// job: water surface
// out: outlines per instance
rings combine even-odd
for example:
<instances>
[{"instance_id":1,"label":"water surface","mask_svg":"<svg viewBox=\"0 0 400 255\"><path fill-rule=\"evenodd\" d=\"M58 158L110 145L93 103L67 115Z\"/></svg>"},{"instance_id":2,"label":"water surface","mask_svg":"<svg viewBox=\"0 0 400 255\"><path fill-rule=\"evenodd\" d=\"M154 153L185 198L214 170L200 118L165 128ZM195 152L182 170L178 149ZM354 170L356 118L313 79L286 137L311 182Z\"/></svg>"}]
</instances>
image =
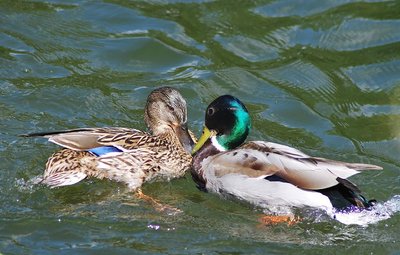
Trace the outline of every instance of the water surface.
<instances>
[{"instance_id":1,"label":"water surface","mask_svg":"<svg viewBox=\"0 0 400 255\"><path fill-rule=\"evenodd\" d=\"M0 205L0 252L4 254L187 254L336 254L340 252L364 254L398 254L400 250L400 197L400 160L400 24L400 3L396 1L288 1L179 1L6 1L0 1ZM263 212L246 204L226 200L197 190L189 175L169 183L151 183L144 186L144 192L167 204L181 209L183 213L175 215L157 211L149 204L133 197L123 185L106 181L88 180L73 186L56 189L32 185L29 180L42 173L47 157L59 147L40 139L21 139L18 134L29 132L85 127L120 126L144 129L143 110L146 98L150 91L159 86L171 86L180 90L188 102L190 126L195 132L200 133L205 107L217 96L228 93L237 96L249 107L253 123L250 139L262 139L293 146L313 155L341 160L376 164L384 167L384 171L365 172L351 178L364 192L366 196L380 201L377 210L361 217L367 225L345 225L324 216L309 217L295 226L260 226L257 219Z\"/></svg>"}]
</instances>

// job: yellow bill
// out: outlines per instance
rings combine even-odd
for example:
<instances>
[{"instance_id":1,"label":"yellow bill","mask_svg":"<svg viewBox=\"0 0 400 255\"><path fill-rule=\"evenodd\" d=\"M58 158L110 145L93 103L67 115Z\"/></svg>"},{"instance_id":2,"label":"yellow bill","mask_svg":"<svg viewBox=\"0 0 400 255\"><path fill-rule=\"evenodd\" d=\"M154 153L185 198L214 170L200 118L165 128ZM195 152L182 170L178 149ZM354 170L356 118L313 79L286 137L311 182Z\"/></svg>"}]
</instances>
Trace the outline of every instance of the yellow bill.
<instances>
[{"instance_id":1,"label":"yellow bill","mask_svg":"<svg viewBox=\"0 0 400 255\"><path fill-rule=\"evenodd\" d=\"M202 135L199 139L198 141L195 145L192 151L192 155L194 155L204 144L210 137L216 134L217 133L213 130L211 131L205 126L204 126Z\"/></svg>"}]
</instances>

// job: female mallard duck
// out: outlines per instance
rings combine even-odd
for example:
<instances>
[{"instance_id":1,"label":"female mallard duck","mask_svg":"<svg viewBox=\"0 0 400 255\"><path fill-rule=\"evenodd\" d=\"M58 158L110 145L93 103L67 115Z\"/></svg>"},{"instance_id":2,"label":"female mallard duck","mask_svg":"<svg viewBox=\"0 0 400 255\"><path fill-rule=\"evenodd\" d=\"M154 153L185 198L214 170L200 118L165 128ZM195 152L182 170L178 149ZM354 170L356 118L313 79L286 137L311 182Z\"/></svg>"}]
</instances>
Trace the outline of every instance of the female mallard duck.
<instances>
[{"instance_id":1,"label":"female mallard duck","mask_svg":"<svg viewBox=\"0 0 400 255\"><path fill-rule=\"evenodd\" d=\"M333 208L342 209L353 206L360 208L366 208L371 206L372 202L364 198L357 187L346 179L362 170L378 170L383 168L374 165L343 162L309 156L298 150L287 146L270 142L258 141L253 141L242 144L245 140L250 130L250 118L247 110L240 100L230 95L224 95L213 101L207 108L205 118L205 126L201 137L193 150L193 160L192 175L199 188L245 200L263 208L302 207L310 207L324 209L329 215L333 216Z\"/></svg>"},{"instance_id":2,"label":"female mallard duck","mask_svg":"<svg viewBox=\"0 0 400 255\"><path fill-rule=\"evenodd\" d=\"M35 133L22 135L28 137L42 136L65 148L53 154L48 160L43 177L40 183L55 187L74 184L88 177L104 178L125 183L133 190L138 188L145 182L157 179L168 179L181 177L190 166L191 158L190 152L194 144L187 127L187 113L186 102L177 90L167 87L154 90L148 97L145 112L145 121L152 134L134 129L113 127L105 128L85 128L53 132Z\"/></svg>"}]
</instances>

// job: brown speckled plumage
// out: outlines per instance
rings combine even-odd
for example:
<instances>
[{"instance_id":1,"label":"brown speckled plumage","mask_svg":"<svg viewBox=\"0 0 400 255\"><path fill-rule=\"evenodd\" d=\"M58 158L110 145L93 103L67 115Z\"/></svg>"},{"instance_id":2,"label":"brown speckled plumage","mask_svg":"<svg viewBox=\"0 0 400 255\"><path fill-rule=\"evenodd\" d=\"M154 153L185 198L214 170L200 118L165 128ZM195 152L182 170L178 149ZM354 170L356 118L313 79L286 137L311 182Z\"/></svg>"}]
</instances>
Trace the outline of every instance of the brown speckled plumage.
<instances>
[{"instance_id":1,"label":"brown speckled plumage","mask_svg":"<svg viewBox=\"0 0 400 255\"><path fill-rule=\"evenodd\" d=\"M149 96L145 113L145 119L151 133L133 129L113 127L107 128L87 128L45 133L35 133L22 136L42 136L59 145L65 147L56 152L48 159L41 183L53 187L71 185L89 177L112 180L125 183L132 189L139 188L143 182L158 180L167 180L180 177L189 169L192 159L189 152L193 144L192 135L187 129L186 103L178 91L167 86L153 91ZM87 150L105 146L116 147L119 152L113 152L98 156Z\"/></svg>"}]
</instances>

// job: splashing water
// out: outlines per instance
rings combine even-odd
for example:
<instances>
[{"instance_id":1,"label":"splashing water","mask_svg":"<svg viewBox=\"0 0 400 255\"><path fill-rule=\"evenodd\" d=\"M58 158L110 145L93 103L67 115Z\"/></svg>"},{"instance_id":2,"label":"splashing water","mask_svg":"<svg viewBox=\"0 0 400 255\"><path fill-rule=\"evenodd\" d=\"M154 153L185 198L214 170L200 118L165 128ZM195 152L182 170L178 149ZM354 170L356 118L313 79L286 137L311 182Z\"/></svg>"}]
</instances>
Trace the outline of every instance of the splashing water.
<instances>
[{"instance_id":1,"label":"splashing water","mask_svg":"<svg viewBox=\"0 0 400 255\"><path fill-rule=\"evenodd\" d=\"M269 206L268 209L264 209L263 213L267 215L286 215L284 216L299 214L301 218L308 220L315 223L328 221L332 218L346 225L357 225L365 227L371 224L375 224L381 221L389 219L396 213L400 212L400 195L395 195L390 200L381 203L377 203L369 209L360 209L356 207L349 208L345 210L336 210L330 213L323 210L315 210L315 208L305 208L298 210L292 208L280 206Z\"/></svg>"},{"instance_id":2,"label":"splashing water","mask_svg":"<svg viewBox=\"0 0 400 255\"><path fill-rule=\"evenodd\" d=\"M43 178L42 175L38 175L33 177L28 180L21 178L15 180L16 187L17 187L19 191L23 192L24 191L29 192L33 192L36 185L40 184Z\"/></svg>"},{"instance_id":3,"label":"splashing water","mask_svg":"<svg viewBox=\"0 0 400 255\"><path fill-rule=\"evenodd\" d=\"M400 195L395 195L394 197L387 201L383 203L378 203L369 210L353 210L349 212L339 211L335 213L335 219L344 224L349 225L353 224L355 225L366 226L377 223L383 220L389 219L391 216L400 211Z\"/></svg>"}]
</instances>

